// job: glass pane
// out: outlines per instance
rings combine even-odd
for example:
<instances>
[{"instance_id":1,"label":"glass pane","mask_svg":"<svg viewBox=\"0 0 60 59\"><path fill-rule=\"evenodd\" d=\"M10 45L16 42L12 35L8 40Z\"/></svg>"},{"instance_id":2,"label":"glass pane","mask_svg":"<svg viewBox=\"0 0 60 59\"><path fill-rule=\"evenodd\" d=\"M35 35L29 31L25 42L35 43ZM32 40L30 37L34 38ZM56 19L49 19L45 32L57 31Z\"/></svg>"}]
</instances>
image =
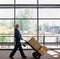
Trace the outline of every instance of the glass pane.
<instances>
[{"instance_id":1,"label":"glass pane","mask_svg":"<svg viewBox=\"0 0 60 59\"><path fill-rule=\"evenodd\" d=\"M39 9L39 17L42 18L60 18L60 9L52 9L48 8L50 9Z\"/></svg>"},{"instance_id":2,"label":"glass pane","mask_svg":"<svg viewBox=\"0 0 60 59\"><path fill-rule=\"evenodd\" d=\"M14 0L0 0L0 4L13 4L14 2Z\"/></svg>"},{"instance_id":3,"label":"glass pane","mask_svg":"<svg viewBox=\"0 0 60 59\"><path fill-rule=\"evenodd\" d=\"M57 33L59 37L60 33L60 20L52 20L54 19L50 20L45 20L47 19L43 20L39 20L39 32L43 33L41 34L45 34L48 35L46 34L54 36L53 35L54 33L55 37Z\"/></svg>"},{"instance_id":4,"label":"glass pane","mask_svg":"<svg viewBox=\"0 0 60 59\"><path fill-rule=\"evenodd\" d=\"M13 36L14 34L14 20L0 20L0 36L6 36L4 35L9 36Z\"/></svg>"},{"instance_id":5,"label":"glass pane","mask_svg":"<svg viewBox=\"0 0 60 59\"><path fill-rule=\"evenodd\" d=\"M50 48L59 48L60 46L60 40L59 36L55 35L57 36L52 36L48 37L50 36L45 37L45 45Z\"/></svg>"},{"instance_id":6,"label":"glass pane","mask_svg":"<svg viewBox=\"0 0 60 59\"><path fill-rule=\"evenodd\" d=\"M16 18L37 18L37 10L36 9L32 9L26 8L28 9L16 9Z\"/></svg>"},{"instance_id":7,"label":"glass pane","mask_svg":"<svg viewBox=\"0 0 60 59\"><path fill-rule=\"evenodd\" d=\"M35 20L23 20L19 19L21 20L16 20L16 22L15 23L20 25L20 28L19 28L22 34L28 36L32 35L30 36L36 36L37 30L36 32L37 28L37 21Z\"/></svg>"},{"instance_id":8,"label":"glass pane","mask_svg":"<svg viewBox=\"0 0 60 59\"><path fill-rule=\"evenodd\" d=\"M0 42L10 42L14 42L14 37L9 37L1 36L0 38ZM3 44L4 43L2 43L2 44Z\"/></svg>"},{"instance_id":9,"label":"glass pane","mask_svg":"<svg viewBox=\"0 0 60 59\"><path fill-rule=\"evenodd\" d=\"M0 49L14 49L14 45L0 45ZM22 43L22 48L25 49L31 49L31 48L28 44L25 46L24 47Z\"/></svg>"},{"instance_id":10,"label":"glass pane","mask_svg":"<svg viewBox=\"0 0 60 59\"><path fill-rule=\"evenodd\" d=\"M45 38L45 42L49 42L52 43L50 42L55 43L53 42L57 43L57 39L56 38L58 37L51 37L53 36L49 37L50 36L46 37Z\"/></svg>"},{"instance_id":11,"label":"glass pane","mask_svg":"<svg viewBox=\"0 0 60 59\"><path fill-rule=\"evenodd\" d=\"M0 45L0 49L13 49L15 47L12 45Z\"/></svg>"},{"instance_id":12,"label":"glass pane","mask_svg":"<svg viewBox=\"0 0 60 59\"><path fill-rule=\"evenodd\" d=\"M48 48L53 49L60 49L60 45L56 46L58 45L56 44L51 43L49 44L44 45Z\"/></svg>"},{"instance_id":13,"label":"glass pane","mask_svg":"<svg viewBox=\"0 0 60 59\"><path fill-rule=\"evenodd\" d=\"M42 4L60 4L60 0L39 0L39 3Z\"/></svg>"},{"instance_id":14,"label":"glass pane","mask_svg":"<svg viewBox=\"0 0 60 59\"><path fill-rule=\"evenodd\" d=\"M42 41L45 41L42 43L46 43L44 44L49 48L60 48L57 46L60 46L59 42L60 44L60 20L52 20L54 19L49 20L43 19L45 20L39 20L39 36L41 36L40 41L39 39L40 43L42 38Z\"/></svg>"},{"instance_id":15,"label":"glass pane","mask_svg":"<svg viewBox=\"0 0 60 59\"><path fill-rule=\"evenodd\" d=\"M44 43L43 42L43 35L42 37L40 33L39 40L40 44Z\"/></svg>"},{"instance_id":16,"label":"glass pane","mask_svg":"<svg viewBox=\"0 0 60 59\"><path fill-rule=\"evenodd\" d=\"M0 18L14 18L14 9L0 9Z\"/></svg>"},{"instance_id":17,"label":"glass pane","mask_svg":"<svg viewBox=\"0 0 60 59\"><path fill-rule=\"evenodd\" d=\"M16 3L19 4L37 4L37 0L16 0Z\"/></svg>"}]
</instances>

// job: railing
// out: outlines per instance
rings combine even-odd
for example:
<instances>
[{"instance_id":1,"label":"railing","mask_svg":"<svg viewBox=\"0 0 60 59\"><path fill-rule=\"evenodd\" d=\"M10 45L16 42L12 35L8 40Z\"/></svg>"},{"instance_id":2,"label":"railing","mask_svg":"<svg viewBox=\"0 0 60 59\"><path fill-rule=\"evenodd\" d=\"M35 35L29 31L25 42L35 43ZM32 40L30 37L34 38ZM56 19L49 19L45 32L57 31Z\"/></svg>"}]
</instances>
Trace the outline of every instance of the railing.
<instances>
[{"instance_id":1,"label":"railing","mask_svg":"<svg viewBox=\"0 0 60 59\"><path fill-rule=\"evenodd\" d=\"M49 49L59 49L60 48L60 42L56 41L56 42L46 42L45 39L43 40L43 35L39 35L40 38L39 39L38 41L40 42L40 44L46 45L45 46L50 46L50 47L48 47ZM14 46L14 42L0 42L0 46ZM35 34L35 35L27 34L27 35L26 34L22 35L23 37L28 37L30 39L29 37L32 37L32 36L35 37L37 39L37 35ZM50 36L48 35L49 36L45 35L45 37L57 37L57 35L52 36L51 34ZM26 48L25 47L23 47L24 49L31 49L31 47L29 47L29 45L26 46ZM5 36L2 36L2 37L14 37L14 35L12 35L10 36L9 34L8 36L5 35ZM51 46L57 47L56 48L54 48L53 47L51 48ZM22 42L22 46L25 42ZM7 49L13 49L8 47ZM1 48L1 49L6 49L6 48ZM60 37L60 35L58 35L58 37ZM42 41L39 41L41 39ZM0 37L1 37L1 36ZM59 48L58 47L59 47Z\"/></svg>"}]
</instances>

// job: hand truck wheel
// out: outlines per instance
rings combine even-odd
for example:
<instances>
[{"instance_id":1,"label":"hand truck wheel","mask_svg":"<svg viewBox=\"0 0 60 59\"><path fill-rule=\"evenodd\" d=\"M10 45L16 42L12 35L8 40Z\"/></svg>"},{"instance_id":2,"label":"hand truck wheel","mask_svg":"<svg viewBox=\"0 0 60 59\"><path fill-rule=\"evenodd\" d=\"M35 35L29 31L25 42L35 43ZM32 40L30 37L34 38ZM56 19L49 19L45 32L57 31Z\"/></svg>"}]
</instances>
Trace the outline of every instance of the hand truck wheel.
<instances>
[{"instance_id":1,"label":"hand truck wheel","mask_svg":"<svg viewBox=\"0 0 60 59\"><path fill-rule=\"evenodd\" d=\"M39 59L40 59L41 56L42 55L37 52L33 52L32 54L34 58Z\"/></svg>"}]
</instances>

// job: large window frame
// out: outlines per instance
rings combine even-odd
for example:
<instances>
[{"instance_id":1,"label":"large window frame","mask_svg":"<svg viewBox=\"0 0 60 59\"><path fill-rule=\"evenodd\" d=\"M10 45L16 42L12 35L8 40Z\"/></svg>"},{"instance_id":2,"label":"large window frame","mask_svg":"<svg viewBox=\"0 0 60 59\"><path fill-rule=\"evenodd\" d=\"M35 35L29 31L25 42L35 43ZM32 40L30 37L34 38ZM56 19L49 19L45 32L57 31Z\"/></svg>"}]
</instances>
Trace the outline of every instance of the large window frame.
<instances>
[{"instance_id":1,"label":"large window frame","mask_svg":"<svg viewBox=\"0 0 60 59\"><path fill-rule=\"evenodd\" d=\"M0 10L1 8L10 9L8 8L12 9L10 8L14 9L14 17L12 18L0 18L0 19L4 20L5 19L10 20L8 19L14 20L14 26L15 24L15 20L18 19L20 18L18 18L16 18L16 9L21 8L32 8L30 9L34 8L37 9L37 17L35 18L21 18L22 19L28 19L26 20L32 19L36 19L37 21L37 34L36 38L37 36L37 41L39 41L39 20L47 19L47 20L51 19L60 20L60 18L39 18L39 9L42 9L49 8L47 9L52 8L60 8L60 4L39 4L39 0L35 0L37 1L36 4L16 4L16 0L14 0L14 4L0 4ZM3 43L1 42L0 44L3 45L11 45L9 44L14 45L14 42L10 43L9 41L9 43L5 42ZM43 45L47 44L51 44L51 42L49 43L44 41L46 40L44 38L42 44L45 44ZM60 45L60 42L57 41L57 47L58 45L59 43ZM53 49L60 49L58 48L50 48ZM8 36L11 37L15 37L13 36ZM6 37L8 37L7 35ZM54 44L56 44L55 42ZM27 49L28 49L28 48L27 47Z\"/></svg>"}]
</instances>

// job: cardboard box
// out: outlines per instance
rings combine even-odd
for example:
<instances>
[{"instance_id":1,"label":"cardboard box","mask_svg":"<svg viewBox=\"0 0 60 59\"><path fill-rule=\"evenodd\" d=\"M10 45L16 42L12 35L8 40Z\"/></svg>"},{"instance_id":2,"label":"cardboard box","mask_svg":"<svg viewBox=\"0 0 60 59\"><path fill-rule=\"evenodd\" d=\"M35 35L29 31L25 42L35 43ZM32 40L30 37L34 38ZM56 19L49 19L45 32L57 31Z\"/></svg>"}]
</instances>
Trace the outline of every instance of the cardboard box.
<instances>
[{"instance_id":1,"label":"cardboard box","mask_svg":"<svg viewBox=\"0 0 60 59\"><path fill-rule=\"evenodd\" d=\"M28 43L37 51L42 55L43 55L48 51L47 47L40 45L41 44L37 42L39 41L35 40L36 39L32 37L29 41Z\"/></svg>"},{"instance_id":2,"label":"cardboard box","mask_svg":"<svg viewBox=\"0 0 60 59\"><path fill-rule=\"evenodd\" d=\"M37 40L34 40L36 39L32 37L29 41L28 43L36 50L37 50L41 47L40 42L39 44Z\"/></svg>"},{"instance_id":3,"label":"cardboard box","mask_svg":"<svg viewBox=\"0 0 60 59\"><path fill-rule=\"evenodd\" d=\"M42 47L42 48L37 51L42 55L46 54L48 50L47 47L43 46Z\"/></svg>"}]
</instances>

